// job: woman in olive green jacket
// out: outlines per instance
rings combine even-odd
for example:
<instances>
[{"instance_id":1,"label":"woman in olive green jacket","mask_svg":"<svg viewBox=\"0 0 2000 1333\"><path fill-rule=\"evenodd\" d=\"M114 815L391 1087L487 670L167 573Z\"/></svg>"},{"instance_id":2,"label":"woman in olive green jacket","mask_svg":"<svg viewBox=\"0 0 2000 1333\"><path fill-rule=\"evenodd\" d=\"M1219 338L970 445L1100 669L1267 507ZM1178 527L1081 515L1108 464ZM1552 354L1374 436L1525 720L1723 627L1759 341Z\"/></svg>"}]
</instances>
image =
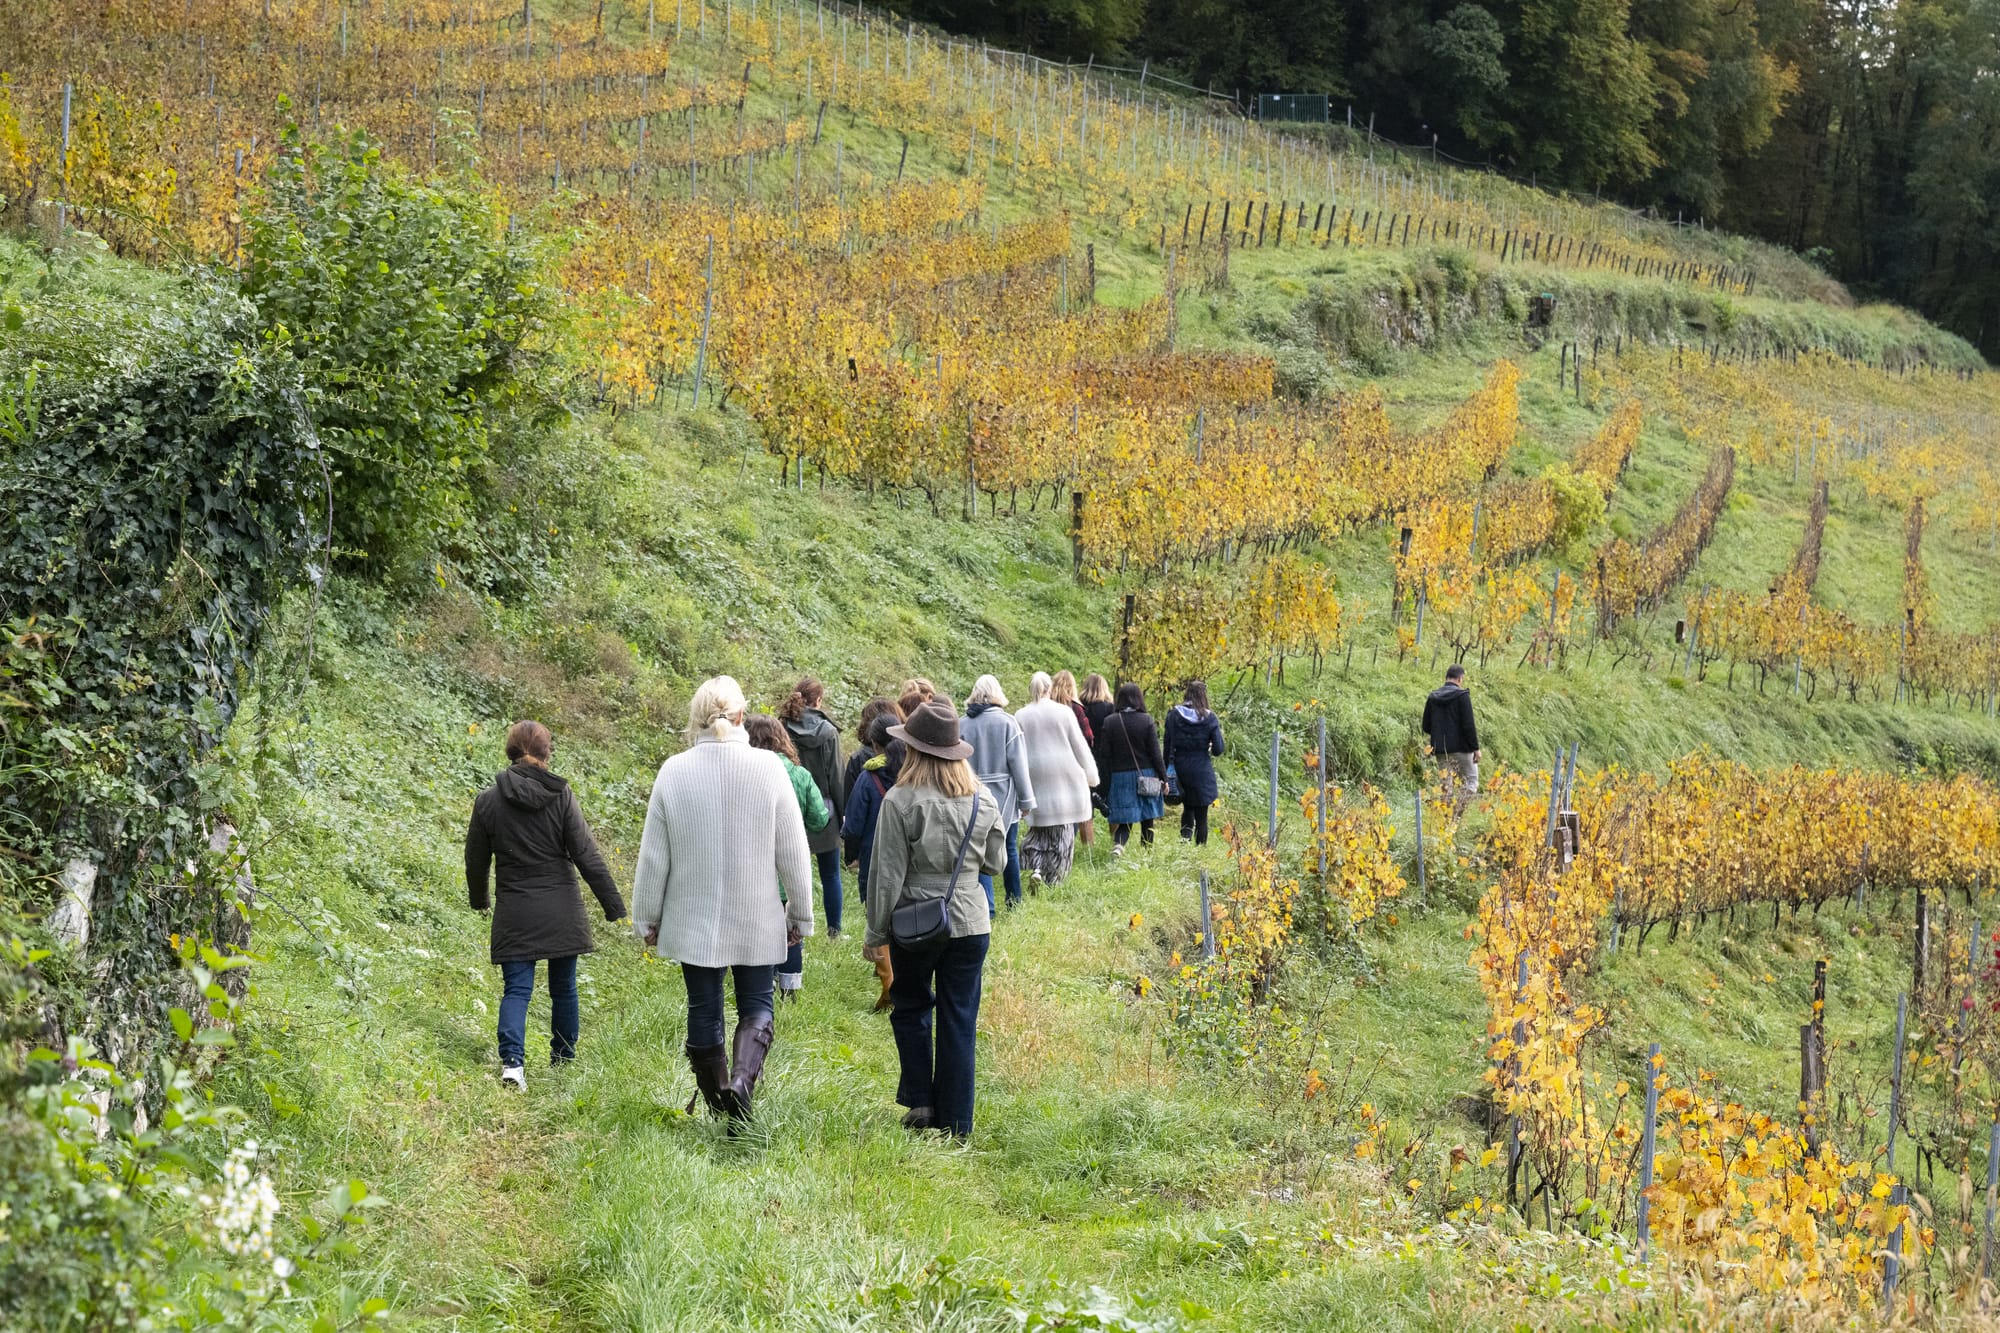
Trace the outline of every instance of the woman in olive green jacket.
<instances>
[{"instance_id":1,"label":"woman in olive green jacket","mask_svg":"<svg viewBox=\"0 0 2000 1333\"><path fill-rule=\"evenodd\" d=\"M883 801L872 852L866 941L871 959L886 947L892 964L891 1017L901 1068L897 1101L909 1109L903 1124L914 1129L938 1128L963 1139L972 1129L976 1024L990 935L990 910L977 876L1005 870L1008 842L1000 808L965 763L973 748L960 740L959 719L948 703L930 702L916 709L905 723L889 730L908 747L897 781ZM892 926L898 906L945 898L949 925L945 937L921 943L896 939Z\"/></svg>"}]
</instances>

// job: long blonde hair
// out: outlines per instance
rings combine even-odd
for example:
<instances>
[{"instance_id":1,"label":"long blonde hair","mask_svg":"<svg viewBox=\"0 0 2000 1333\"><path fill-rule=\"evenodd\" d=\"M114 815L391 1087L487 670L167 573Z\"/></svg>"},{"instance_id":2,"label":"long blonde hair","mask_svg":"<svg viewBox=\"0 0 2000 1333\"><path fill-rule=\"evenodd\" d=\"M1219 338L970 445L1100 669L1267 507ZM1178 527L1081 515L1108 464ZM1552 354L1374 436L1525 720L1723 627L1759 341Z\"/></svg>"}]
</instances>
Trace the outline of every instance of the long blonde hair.
<instances>
[{"instance_id":1,"label":"long blonde hair","mask_svg":"<svg viewBox=\"0 0 2000 1333\"><path fill-rule=\"evenodd\" d=\"M1077 682L1072 672L1066 669L1054 674L1050 696L1054 701L1065 705L1077 702Z\"/></svg>"},{"instance_id":2,"label":"long blonde hair","mask_svg":"<svg viewBox=\"0 0 2000 1333\"><path fill-rule=\"evenodd\" d=\"M928 787L954 798L970 797L981 788L967 760L943 760L910 746L907 751L897 778L897 787Z\"/></svg>"},{"instance_id":3,"label":"long blonde hair","mask_svg":"<svg viewBox=\"0 0 2000 1333\"><path fill-rule=\"evenodd\" d=\"M726 675L709 679L699 687L690 703L687 739L691 745L706 739L721 739L727 736L733 726L739 725L747 706L743 691L735 679Z\"/></svg>"},{"instance_id":4,"label":"long blonde hair","mask_svg":"<svg viewBox=\"0 0 2000 1333\"><path fill-rule=\"evenodd\" d=\"M1093 673L1087 677L1082 690L1082 699L1086 702L1110 702L1113 697L1108 683L1101 674Z\"/></svg>"}]
</instances>

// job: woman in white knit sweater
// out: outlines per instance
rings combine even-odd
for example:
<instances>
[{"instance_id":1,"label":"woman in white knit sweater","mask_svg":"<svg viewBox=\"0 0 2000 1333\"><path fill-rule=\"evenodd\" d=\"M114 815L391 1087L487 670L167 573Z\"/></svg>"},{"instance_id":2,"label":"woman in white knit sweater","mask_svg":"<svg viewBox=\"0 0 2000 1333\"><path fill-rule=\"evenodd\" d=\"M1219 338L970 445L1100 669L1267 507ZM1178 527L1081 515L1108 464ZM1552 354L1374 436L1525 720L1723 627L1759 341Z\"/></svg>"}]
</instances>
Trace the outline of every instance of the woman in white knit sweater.
<instances>
[{"instance_id":1,"label":"woman in white knit sweater","mask_svg":"<svg viewBox=\"0 0 2000 1333\"><path fill-rule=\"evenodd\" d=\"M1014 717L1022 736L1022 748L1036 800L1034 808L1023 817L1028 829L1019 853L1034 882L1058 883L1067 876L1073 857L1077 826L1091 820L1090 790L1098 781L1097 767L1072 707L1052 700L1052 677L1037 671L1029 683L1032 702Z\"/></svg>"},{"instance_id":2,"label":"woman in white knit sweater","mask_svg":"<svg viewBox=\"0 0 2000 1333\"><path fill-rule=\"evenodd\" d=\"M703 683L690 705L689 748L664 762L653 786L634 878L634 931L663 958L680 961L689 998L686 1052L701 1094L712 1113L738 1121L749 1118L754 1089L771 1042L774 974L792 942L813 932L811 866L806 832L791 782L778 755L751 747L742 725L746 703L738 683L725 675ZM723 991L724 973L733 973L738 1022L731 1059L725 1059Z\"/></svg>"}]
</instances>

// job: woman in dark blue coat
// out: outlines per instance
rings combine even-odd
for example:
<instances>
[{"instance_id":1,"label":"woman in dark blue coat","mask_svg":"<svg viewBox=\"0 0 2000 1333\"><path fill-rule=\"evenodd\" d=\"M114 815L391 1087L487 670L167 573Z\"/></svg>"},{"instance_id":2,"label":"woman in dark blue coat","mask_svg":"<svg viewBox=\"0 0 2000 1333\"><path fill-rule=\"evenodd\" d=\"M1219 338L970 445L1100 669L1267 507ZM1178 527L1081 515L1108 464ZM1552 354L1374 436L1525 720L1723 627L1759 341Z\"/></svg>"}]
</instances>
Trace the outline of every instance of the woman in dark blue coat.
<instances>
[{"instance_id":1,"label":"woman in dark blue coat","mask_svg":"<svg viewBox=\"0 0 2000 1333\"><path fill-rule=\"evenodd\" d=\"M1207 841L1208 811L1219 795L1212 759L1224 754L1224 741L1218 717L1210 710L1205 682L1197 680L1187 684L1183 702L1170 710L1165 723L1164 749L1167 762L1173 770L1182 797L1181 836L1199 846Z\"/></svg>"}]
</instances>

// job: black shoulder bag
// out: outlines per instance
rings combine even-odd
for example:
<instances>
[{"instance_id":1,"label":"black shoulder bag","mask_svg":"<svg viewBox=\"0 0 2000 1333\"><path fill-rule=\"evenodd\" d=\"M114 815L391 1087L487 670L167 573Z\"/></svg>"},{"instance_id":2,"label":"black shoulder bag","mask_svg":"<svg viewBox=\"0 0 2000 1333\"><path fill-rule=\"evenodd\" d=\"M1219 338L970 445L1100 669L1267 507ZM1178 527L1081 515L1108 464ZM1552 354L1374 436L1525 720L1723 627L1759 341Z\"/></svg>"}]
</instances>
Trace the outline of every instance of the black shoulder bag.
<instances>
[{"instance_id":1,"label":"black shoulder bag","mask_svg":"<svg viewBox=\"0 0 2000 1333\"><path fill-rule=\"evenodd\" d=\"M891 933L896 943L907 949L922 949L946 940L950 937L951 923L949 905L979 813L983 789L974 793L970 817L958 848L949 885L940 897L901 903L892 910Z\"/></svg>"}]
</instances>

